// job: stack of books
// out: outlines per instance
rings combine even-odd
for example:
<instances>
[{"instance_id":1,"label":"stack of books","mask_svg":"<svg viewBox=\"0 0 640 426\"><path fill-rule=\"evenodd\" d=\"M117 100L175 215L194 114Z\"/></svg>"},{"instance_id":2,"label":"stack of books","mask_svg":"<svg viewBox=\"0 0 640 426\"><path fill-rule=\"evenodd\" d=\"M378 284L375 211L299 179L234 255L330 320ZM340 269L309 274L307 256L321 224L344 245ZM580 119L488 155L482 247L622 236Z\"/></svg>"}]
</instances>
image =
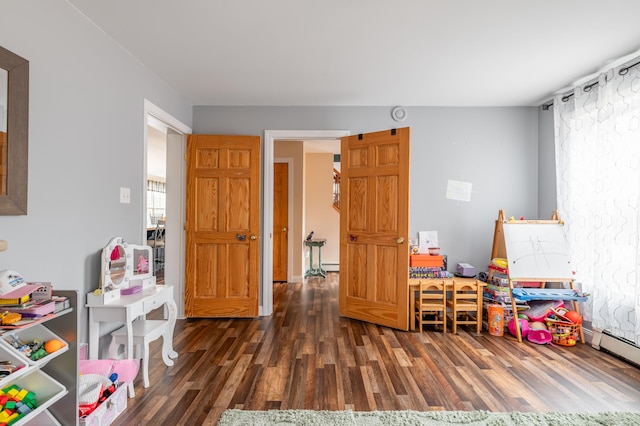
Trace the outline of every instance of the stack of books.
<instances>
[{"instance_id":1,"label":"stack of books","mask_svg":"<svg viewBox=\"0 0 640 426\"><path fill-rule=\"evenodd\" d=\"M51 300L43 300L31 299L24 303L15 305L4 305L0 308L5 311L19 313L21 314L23 318L38 318L54 312L55 308L55 301Z\"/></svg>"},{"instance_id":2,"label":"stack of books","mask_svg":"<svg viewBox=\"0 0 640 426\"><path fill-rule=\"evenodd\" d=\"M69 301L64 297L57 297L52 295L52 286L50 282L31 282L27 284L37 288L29 294L18 299L9 299L0 297L0 310L3 312L12 312L21 314L23 318L31 318L36 319L54 313L61 311L69 307Z\"/></svg>"}]
</instances>

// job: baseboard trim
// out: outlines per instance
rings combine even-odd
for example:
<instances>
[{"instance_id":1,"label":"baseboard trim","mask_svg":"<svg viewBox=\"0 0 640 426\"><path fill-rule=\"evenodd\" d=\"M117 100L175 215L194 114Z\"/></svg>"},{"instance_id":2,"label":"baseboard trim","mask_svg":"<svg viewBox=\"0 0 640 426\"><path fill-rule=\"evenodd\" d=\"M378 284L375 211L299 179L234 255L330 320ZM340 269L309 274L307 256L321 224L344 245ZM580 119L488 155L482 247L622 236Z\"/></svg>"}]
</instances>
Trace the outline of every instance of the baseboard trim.
<instances>
[{"instance_id":1,"label":"baseboard trim","mask_svg":"<svg viewBox=\"0 0 640 426\"><path fill-rule=\"evenodd\" d=\"M596 349L610 353L631 363L637 366L640 366L640 347L637 346L632 342L614 336L605 331L595 329L593 335L592 347Z\"/></svg>"}]
</instances>

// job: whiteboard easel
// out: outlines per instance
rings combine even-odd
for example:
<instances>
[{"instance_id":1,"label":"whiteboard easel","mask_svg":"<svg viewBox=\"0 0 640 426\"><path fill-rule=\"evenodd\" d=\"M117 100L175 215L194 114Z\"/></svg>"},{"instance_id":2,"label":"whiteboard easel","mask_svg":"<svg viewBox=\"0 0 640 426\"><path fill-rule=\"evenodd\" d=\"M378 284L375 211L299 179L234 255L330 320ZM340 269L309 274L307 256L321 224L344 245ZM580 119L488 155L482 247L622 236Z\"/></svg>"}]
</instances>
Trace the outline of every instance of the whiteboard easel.
<instances>
[{"instance_id":1,"label":"whiteboard easel","mask_svg":"<svg viewBox=\"0 0 640 426\"><path fill-rule=\"evenodd\" d=\"M574 289L573 273L570 262L570 250L563 224L556 210L550 220L506 220L504 211L500 209L496 225L492 253L492 259L497 258L507 259L507 271L510 295L518 341L522 342L520 324L517 318L517 311L515 299L513 295L514 282L541 282L540 288L544 288L547 282L569 282L571 289ZM489 281L492 281L494 269L489 269ZM584 343L583 330L580 326L580 341ZM573 309L578 312L577 301L573 300Z\"/></svg>"},{"instance_id":2,"label":"whiteboard easel","mask_svg":"<svg viewBox=\"0 0 640 426\"><path fill-rule=\"evenodd\" d=\"M530 277L538 278L532 281L563 279L570 281L572 276L570 260L570 251L563 224L559 223L522 223L522 221L508 221L503 224L504 236L510 276L523 278Z\"/></svg>"}]
</instances>

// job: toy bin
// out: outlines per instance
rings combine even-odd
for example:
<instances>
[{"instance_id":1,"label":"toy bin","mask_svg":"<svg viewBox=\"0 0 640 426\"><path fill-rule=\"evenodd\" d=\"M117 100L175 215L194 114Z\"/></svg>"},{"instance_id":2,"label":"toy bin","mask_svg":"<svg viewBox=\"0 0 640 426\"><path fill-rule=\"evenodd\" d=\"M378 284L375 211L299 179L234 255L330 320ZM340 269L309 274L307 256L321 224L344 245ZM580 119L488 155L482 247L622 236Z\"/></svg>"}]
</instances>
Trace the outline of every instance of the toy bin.
<instances>
[{"instance_id":1,"label":"toy bin","mask_svg":"<svg viewBox=\"0 0 640 426\"><path fill-rule=\"evenodd\" d=\"M579 329L580 325L576 324L566 323L554 321L547 321L548 329L552 336L553 343L558 345L565 346L574 346L578 340L579 334Z\"/></svg>"},{"instance_id":2,"label":"toy bin","mask_svg":"<svg viewBox=\"0 0 640 426\"><path fill-rule=\"evenodd\" d=\"M30 424L43 424L31 421L38 418L46 417L48 407L67 394L66 388L61 384L40 370L36 369L32 369L28 373L6 384L3 389L14 385L21 389L34 393L37 407L30 412L25 414L16 421L13 425Z\"/></svg>"},{"instance_id":3,"label":"toy bin","mask_svg":"<svg viewBox=\"0 0 640 426\"><path fill-rule=\"evenodd\" d=\"M37 414L32 418L29 418L29 425L37 425L58 426L62 426L60 422L48 411L44 411ZM17 426L22 423L16 423Z\"/></svg>"},{"instance_id":4,"label":"toy bin","mask_svg":"<svg viewBox=\"0 0 640 426\"><path fill-rule=\"evenodd\" d=\"M127 407L127 386L121 384L106 400L96 407L94 411L87 415L79 418L79 426L107 426L112 424L115 420Z\"/></svg>"},{"instance_id":5,"label":"toy bin","mask_svg":"<svg viewBox=\"0 0 640 426\"><path fill-rule=\"evenodd\" d=\"M69 347L67 342L47 328L39 323L28 328L15 330L5 333L0 339L0 343L7 348L20 359L30 365L40 367L44 365L54 358L67 351ZM14 336L18 339L24 342L32 342L36 340L44 342L54 339L58 340L62 343L62 347L54 352L48 354L37 360L32 360L27 356L16 349L12 344L13 338L10 336Z\"/></svg>"},{"instance_id":6,"label":"toy bin","mask_svg":"<svg viewBox=\"0 0 640 426\"><path fill-rule=\"evenodd\" d=\"M0 389L4 388L10 381L14 380L30 371L30 366L23 357L18 357L16 353L8 348L0 346L0 360L10 363L15 369L13 372L3 377L0 377ZM2 366L0 366L0 370L2 370Z\"/></svg>"}]
</instances>

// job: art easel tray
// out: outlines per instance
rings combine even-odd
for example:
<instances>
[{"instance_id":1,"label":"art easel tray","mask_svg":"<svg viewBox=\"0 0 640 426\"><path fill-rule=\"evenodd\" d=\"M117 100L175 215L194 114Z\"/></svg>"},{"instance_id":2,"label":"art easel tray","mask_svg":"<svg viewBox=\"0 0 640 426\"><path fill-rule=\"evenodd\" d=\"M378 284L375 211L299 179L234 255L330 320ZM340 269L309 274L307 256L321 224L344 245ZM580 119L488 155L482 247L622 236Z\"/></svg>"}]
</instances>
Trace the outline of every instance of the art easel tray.
<instances>
[{"instance_id":1,"label":"art easel tray","mask_svg":"<svg viewBox=\"0 0 640 426\"><path fill-rule=\"evenodd\" d=\"M586 301L587 297L573 289L561 289L539 288L514 288L512 291L513 296L517 299L522 301L541 300L572 300L580 302Z\"/></svg>"}]
</instances>

